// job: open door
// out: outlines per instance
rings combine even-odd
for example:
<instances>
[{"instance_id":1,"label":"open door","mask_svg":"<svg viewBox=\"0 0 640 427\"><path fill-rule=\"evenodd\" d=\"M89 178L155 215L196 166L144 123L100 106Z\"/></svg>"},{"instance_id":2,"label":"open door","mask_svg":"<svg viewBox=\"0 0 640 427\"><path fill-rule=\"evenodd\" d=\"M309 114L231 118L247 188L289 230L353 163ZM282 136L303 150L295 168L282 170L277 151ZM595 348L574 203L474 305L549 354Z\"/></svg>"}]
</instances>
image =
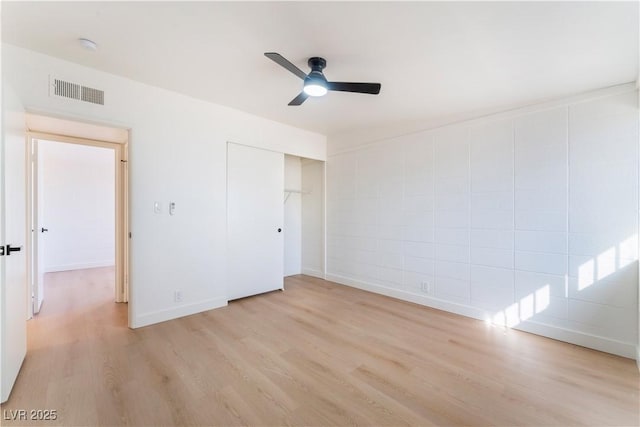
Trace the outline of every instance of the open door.
<instances>
[{"instance_id":1,"label":"open door","mask_svg":"<svg viewBox=\"0 0 640 427\"><path fill-rule=\"evenodd\" d=\"M38 154L38 139L29 138L28 144L31 151L30 190L30 197L37 197L37 201L30 203L31 215L31 269L32 309L32 315L39 313L44 299L44 257L44 249L46 234L49 231L44 223L43 212L43 202L42 204L44 186L42 184L43 176L39 169Z\"/></svg>"},{"instance_id":2,"label":"open door","mask_svg":"<svg viewBox=\"0 0 640 427\"><path fill-rule=\"evenodd\" d=\"M4 403L8 399L26 354L26 324L28 311L26 246L27 240L26 219L27 215L26 180L26 159L25 124L24 111L20 102L8 85L3 85L2 102L2 130L0 152L0 205L0 286L0 401Z\"/></svg>"}]
</instances>

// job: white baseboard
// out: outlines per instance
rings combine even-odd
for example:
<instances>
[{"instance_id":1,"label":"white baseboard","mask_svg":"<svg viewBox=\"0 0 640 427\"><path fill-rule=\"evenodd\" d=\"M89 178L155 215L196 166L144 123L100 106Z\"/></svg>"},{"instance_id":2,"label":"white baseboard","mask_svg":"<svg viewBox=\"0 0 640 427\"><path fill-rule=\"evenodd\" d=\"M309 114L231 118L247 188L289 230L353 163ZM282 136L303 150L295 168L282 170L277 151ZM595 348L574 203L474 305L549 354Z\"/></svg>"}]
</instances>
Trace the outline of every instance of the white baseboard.
<instances>
[{"instance_id":1,"label":"white baseboard","mask_svg":"<svg viewBox=\"0 0 640 427\"><path fill-rule=\"evenodd\" d=\"M302 268L302 274L322 279L325 279L324 273L322 271L314 269L306 268Z\"/></svg>"},{"instance_id":2,"label":"white baseboard","mask_svg":"<svg viewBox=\"0 0 640 427\"><path fill-rule=\"evenodd\" d=\"M629 358L636 359L640 370L640 346L636 347L635 344L622 342L603 337L532 321L523 321L513 328L558 340ZM335 274L326 274L326 280L410 302L480 320L491 319L491 313L484 310L462 304L455 303L429 296L396 289L366 282Z\"/></svg>"},{"instance_id":3,"label":"white baseboard","mask_svg":"<svg viewBox=\"0 0 640 427\"><path fill-rule=\"evenodd\" d=\"M102 260L104 261L99 261L84 263L76 263L72 264L60 265L49 266L45 267L45 273L52 272L66 271L75 270L85 269L115 266L115 260Z\"/></svg>"},{"instance_id":4,"label":"white baseboard","mask_svg":"<svg viewBox=\"0 0 640 427\"><path fill-rule=\"evenodd\" d=\"M640 370L640 343L636 348L636 362L639 372Z\"/></svg>"},{"instance_id":5,"label":"white baseboard","mask_svg":"<svg viewBox=\"0 0 640 427\"><path fill-rule=\"evenodd\" d=\"M473 318L479 320L485 320L489 317L483 310L460 304L451 302L433 297L387 287L333 274L327 274L326 280L368 291L415 303L437 309Z\"/></svg>"},{"instance_id":6,"label":"white baseboard","mask_svg":"<svg viewBox=\"0 0 640 427\"><path fill-rule=\"evenodd\" d=\"M608 338L547 324L531 321L524 321L513 327L516 329L542 336L608 353L614 354L632 359L636 359L636 350L634 344L619 341Z\"/></svg>"},{"instance_id":7,"label":"white baseboard","mask_svg":"<svg viewBox=\"0 0 640 427\"><path fill-rule=\"evenodd\" d=\"M228 302L226 297L221 297L193 303L186 304L149 313L142 314L138 316L134 317L130 327L134 329L190 315L226 306Z\"/></svg>"}]
</instances>

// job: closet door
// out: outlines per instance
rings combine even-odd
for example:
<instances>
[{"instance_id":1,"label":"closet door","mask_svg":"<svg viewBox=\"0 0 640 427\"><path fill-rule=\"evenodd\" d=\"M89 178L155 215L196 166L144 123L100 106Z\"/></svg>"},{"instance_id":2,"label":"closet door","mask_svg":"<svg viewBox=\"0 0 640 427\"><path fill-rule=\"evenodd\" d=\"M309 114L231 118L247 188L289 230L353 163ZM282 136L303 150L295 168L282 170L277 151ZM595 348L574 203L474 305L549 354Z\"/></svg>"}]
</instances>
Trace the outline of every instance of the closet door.
<instances>
[{"instance_id":1,"label":"closet door","mask_svg":"<svg viewBox=\"0 0 640 427\"><path fill-rule=\"evenodd\" d=\"M227 148L227 225L228 271L228 299L232 300L283 288L283 262L284 242L282 229L283 221L284 155L276 152L230 143Z\"/></svg>"}]
</instances>

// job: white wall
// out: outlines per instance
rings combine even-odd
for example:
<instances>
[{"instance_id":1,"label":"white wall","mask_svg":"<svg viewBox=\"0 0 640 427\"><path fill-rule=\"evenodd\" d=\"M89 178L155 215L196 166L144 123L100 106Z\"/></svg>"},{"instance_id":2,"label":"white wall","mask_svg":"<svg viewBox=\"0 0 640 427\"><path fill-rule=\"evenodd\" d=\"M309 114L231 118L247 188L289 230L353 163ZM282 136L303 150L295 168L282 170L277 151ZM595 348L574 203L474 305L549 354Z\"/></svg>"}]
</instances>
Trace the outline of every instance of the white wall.
<instances>
[{"instance_id":1,"label":"white wall","mask_svg":"<svg viewBox=\"0 0 640 427\"><path fill-rule=\"evenodd\" d=\"M314 159L326 160L326 140L324 136L147 85L9 45L2 44L3 74L28 110L130 128L129 166L130 186L131 272L130 325L137 327L225 305L227 301L226 292L226 143L230 141ZM50 73L59 78L85 84L105 91L105 106L47 96ZM184 300L179 303L173 302L176 283L180 283ZM154 201L163 201L165 208L162 214L154 214ZM176 215L169 216L166 207L169 201L176 202Z\"/></svg>"},{"instance_id":2,"label":"white wall","mask_svg":"<svg viewBox=\"0 0 640 427\"><path fill-rule=\"evenodd\" d=\"M38 141L38 161L42 217L41 224L50 231L40 234L44 244L44 268L46 272L70 270L115 265L115 151L105 148L47 141Z\"/></svg>"},{"instance_id":3,"label":"white wall","mask_svg":"<svg viewBox=\"0 0 640 427\"><path fill-rule=\"evenodd\" d=\"M567 100L541 105L399 137L390 138L339 153L345 137L330 138L327 168L327 225L328 279L463 314L633 358L638 338L638 92L631 84Z\"/></svg>"},{"instance_id":4,"label":"white wall","mask_svg":"<svg viewBox=\"0 0 640 427\"><path fill-rule=\"evenodd\" d=\"M284 277L301 273L302 227L302 194L298 193L292 193L287 196L286 191L282 197L287 199L284 205ZM301 158L294 156L286 155L284 169L284 188L292 190L300 190L302 185L301 174Z\"/></svg>"},{"instance_id":5,"label":"white wall","mask_svg":"<svg viewBox=\"0 0 640 427\"><path fill-rule=\"evenodd\" d=\"M313 160L303 159L302 164L302 188L305 193L302 199L302 273L308 275L324 278L324 254L325 250L324 243L324 200L325 196L324 189L324 162Z\"/></svg>"}]
</instances>

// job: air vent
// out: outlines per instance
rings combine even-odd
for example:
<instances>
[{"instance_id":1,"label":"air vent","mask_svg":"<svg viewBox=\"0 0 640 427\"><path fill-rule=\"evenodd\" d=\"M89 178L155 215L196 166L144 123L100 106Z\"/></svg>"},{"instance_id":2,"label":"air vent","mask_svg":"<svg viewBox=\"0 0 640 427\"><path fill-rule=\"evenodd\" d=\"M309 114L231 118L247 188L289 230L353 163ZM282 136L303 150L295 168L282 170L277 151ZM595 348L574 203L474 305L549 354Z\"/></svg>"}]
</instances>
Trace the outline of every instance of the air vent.
<instances>
[{"instance_id":1,"label":"air vent","mask_svg":"<svg viewBox=\"0 0 640 427\"><path fill-rule=\"evenodd\" d=\"M104 92L100 90L83 86L81 88L81 100L83 101L101 105L104 105Z\"/></svg>"},{"instance_id":2,"label":"air vent","mask_svg":"<svg viewBox=\"0 0 640 427\"><path fill-rule=\"evenodd\" d=\"M80 99L81 85L77 84L56 79L53 80L54 95L73 99Z\"/></svg>"},{"instance_id":3,"label":"air vent","mask_svg":"<svg viewBox=\"0 0 640 427\"><path fill-rule=\"evenodd\" d=\"M73 99L100 105L104 105L104 91L97 89L81 85L81 84L70 82L55 78L50 78L51 86L50 95L53 96Z\"/></svg>"}]
</instances>

